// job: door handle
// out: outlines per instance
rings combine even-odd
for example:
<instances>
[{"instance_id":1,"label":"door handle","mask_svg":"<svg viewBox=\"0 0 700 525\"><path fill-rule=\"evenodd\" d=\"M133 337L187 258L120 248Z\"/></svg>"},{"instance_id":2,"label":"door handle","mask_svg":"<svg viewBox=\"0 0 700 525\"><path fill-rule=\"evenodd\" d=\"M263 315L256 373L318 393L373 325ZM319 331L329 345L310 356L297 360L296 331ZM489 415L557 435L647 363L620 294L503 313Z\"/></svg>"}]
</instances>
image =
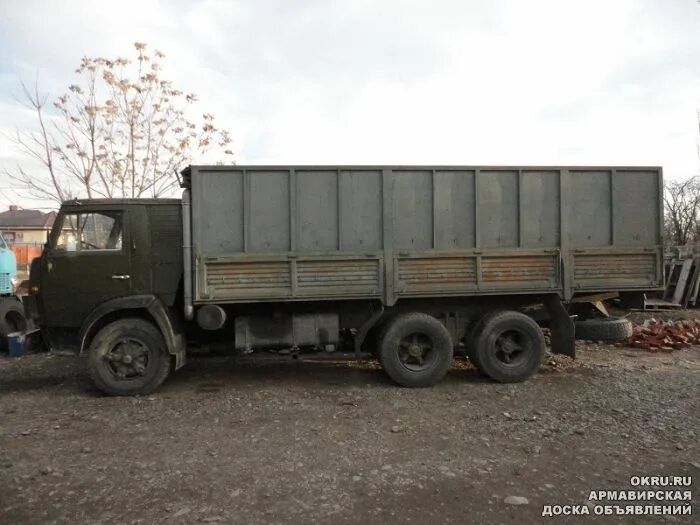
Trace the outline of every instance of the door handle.
<instances>
[{"instance_id":1,"label":"door handle","mask_svg":"<svg viewBox=\"0 0 700 525\"><path fill-rule=\"evenodd\" d=\"M130 279L130 275L118 274L116 274L111 276L111 278L115 280L126 280Z\"/></svg>"}]
</instances>

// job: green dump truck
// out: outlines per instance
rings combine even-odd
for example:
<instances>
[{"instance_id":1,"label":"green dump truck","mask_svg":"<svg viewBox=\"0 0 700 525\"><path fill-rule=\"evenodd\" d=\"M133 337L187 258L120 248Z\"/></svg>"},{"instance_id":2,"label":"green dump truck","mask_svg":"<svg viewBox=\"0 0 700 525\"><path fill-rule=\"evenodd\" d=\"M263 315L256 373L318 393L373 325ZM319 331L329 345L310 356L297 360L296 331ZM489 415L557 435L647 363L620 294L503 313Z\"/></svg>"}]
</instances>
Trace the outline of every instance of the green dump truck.
<instances>
[{"instance_id":1,"label":"green dump truck","mask_svg":"<svg viewBox=\"0 0 700 525\"><path fill-rule=\"evenodd\" d=\"M639 294L662 287L662 172L656 167L336 166L192 166L184 170L181 200L78 200L63 203L45 252L32 263L27 311L52 347L73 348L87 356L88 367L97 387L112 395L141 394L157 388L170 372L185 365L188 343L227 345L233 351L333 352L350 348L353 352L374 354L390 378L402 386L432 386L446 374L455 353L464 352L483 373L499 382L526 380L539 366L545 351L543 331L528 313L537 304L548 312L552 352L574 356L574 327L566 306L579 296L612 291Z\"/></svg>"}]
</instances>

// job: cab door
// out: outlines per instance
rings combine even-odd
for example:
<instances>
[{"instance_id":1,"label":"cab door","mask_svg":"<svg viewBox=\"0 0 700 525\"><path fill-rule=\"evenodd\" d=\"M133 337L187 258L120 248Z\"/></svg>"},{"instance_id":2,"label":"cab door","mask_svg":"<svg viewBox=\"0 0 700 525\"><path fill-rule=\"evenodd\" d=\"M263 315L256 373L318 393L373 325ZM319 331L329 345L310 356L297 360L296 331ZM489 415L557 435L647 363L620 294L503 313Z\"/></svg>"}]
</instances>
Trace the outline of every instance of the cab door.
<instances>
[{"instance_id":1,"label":"cab door","mask_svg":"<svg viewBox=\"0 0 700 525\"><path fill-rule=\"evenodd\" d=\"M84 319L96 306L105 301L131 293L129 220L128 210L124 207L96 209L63 209L56 219L41 271L40 293L45 325L49 327L80 327Z\"/></svg>"}]
</instances>

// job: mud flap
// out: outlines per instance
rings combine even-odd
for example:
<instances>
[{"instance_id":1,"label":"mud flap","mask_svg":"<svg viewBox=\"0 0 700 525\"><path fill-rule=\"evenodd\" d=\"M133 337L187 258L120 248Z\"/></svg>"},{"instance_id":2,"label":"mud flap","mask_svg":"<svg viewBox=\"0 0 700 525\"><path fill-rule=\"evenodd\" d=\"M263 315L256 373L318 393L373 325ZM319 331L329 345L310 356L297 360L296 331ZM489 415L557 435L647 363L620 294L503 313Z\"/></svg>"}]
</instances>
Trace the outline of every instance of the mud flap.
<instances>
[{"instance_id":1,"label":"mud flap","mask_svg":"<svg viewBox=\"0 0 700 525\"><path fill-rule=\"evenodd\" d=\"M551 347L551 351L556 354L562 354L575 358L575 327L573 321L564 307L558 295L547 295L544 300L545 307L550 317Z\"/></svg>"},{"instance_id":2,"label":"mud flap","mask_svg":"<svg viewBox=\"0 0 700 525\"><path fill-rule=\"evenodd\" d=\"M371 315L363 324L358 331L355 337L354 346L355 357L358 362L360 361L361 351L362 344L363 344L367 335L371 329L383 315L385 310L383 306L380 306L378 310Z\"/></svg>"},{"instance_id":3,"label":"mud flap","mask_svg":"<svg viewBox=\"0 0 700 525\"><path fill-rule=\"evenodd\" d=\"M163 305L161 301L154 299L146 308L155 320L165 340L169 353L175 357L175 370L181 368L186 363L186 340L181 322L171 309Z\"/></svg>"}]
</instances>

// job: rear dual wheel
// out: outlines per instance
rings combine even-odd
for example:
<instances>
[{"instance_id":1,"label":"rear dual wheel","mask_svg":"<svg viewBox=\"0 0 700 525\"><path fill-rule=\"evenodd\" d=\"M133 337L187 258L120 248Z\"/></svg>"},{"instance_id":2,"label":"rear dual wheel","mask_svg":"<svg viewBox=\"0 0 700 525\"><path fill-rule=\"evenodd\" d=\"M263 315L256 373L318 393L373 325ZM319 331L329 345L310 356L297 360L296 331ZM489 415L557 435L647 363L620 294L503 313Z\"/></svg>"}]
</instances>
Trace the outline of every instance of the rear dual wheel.
<instances>
[{"instance_id":1,"label":"rear dual wheel","mask_svg":"<svg viewBox=\"0 0 700 525\"><path fill-rule=\"evenodd\" d=\"M421 387L432 386L442 379L451 365L453 357L453 344L447 329L434 317L421 313L410 313L397 316L388 322L380 334L378 357L382 367L390 378L400 385L410 387ZM469 356L477 368L491 379L504 383L522 382L536 372L544 358L545 348L544 336L538 324L525 314L515 311L498 311L487 314L477 322L467 341Z\"/></svg>"},{"instance_id":2,"label":"rear dual wheel","mask_svg":"<svg viewBox=\"0 0 700 525\"><path fill-rule=\"evenodd\" d=\"M542 331L535 321L525 314L515 311L497 311L485 315L474 327L467 341L468 355L476 367L489 378L502 383L522 382L536 372L543 360L546 346Z\"/></svg>"},{"instance_id":3,"label":"rear dual wheel","mask_svg":"<svg viewBox=\"0 0 700 525\"><path fill-rule=\"evenodd\" d=\"M453 356L453 346L451 338L445 327L434 317L421 313L408 313L396 316L388 322L379 338L379 346L378 357L383 369L391 379L402 386L411 387L423 387L432 386L442 379L451 365Z\"/></svg>"}]
</instances>

